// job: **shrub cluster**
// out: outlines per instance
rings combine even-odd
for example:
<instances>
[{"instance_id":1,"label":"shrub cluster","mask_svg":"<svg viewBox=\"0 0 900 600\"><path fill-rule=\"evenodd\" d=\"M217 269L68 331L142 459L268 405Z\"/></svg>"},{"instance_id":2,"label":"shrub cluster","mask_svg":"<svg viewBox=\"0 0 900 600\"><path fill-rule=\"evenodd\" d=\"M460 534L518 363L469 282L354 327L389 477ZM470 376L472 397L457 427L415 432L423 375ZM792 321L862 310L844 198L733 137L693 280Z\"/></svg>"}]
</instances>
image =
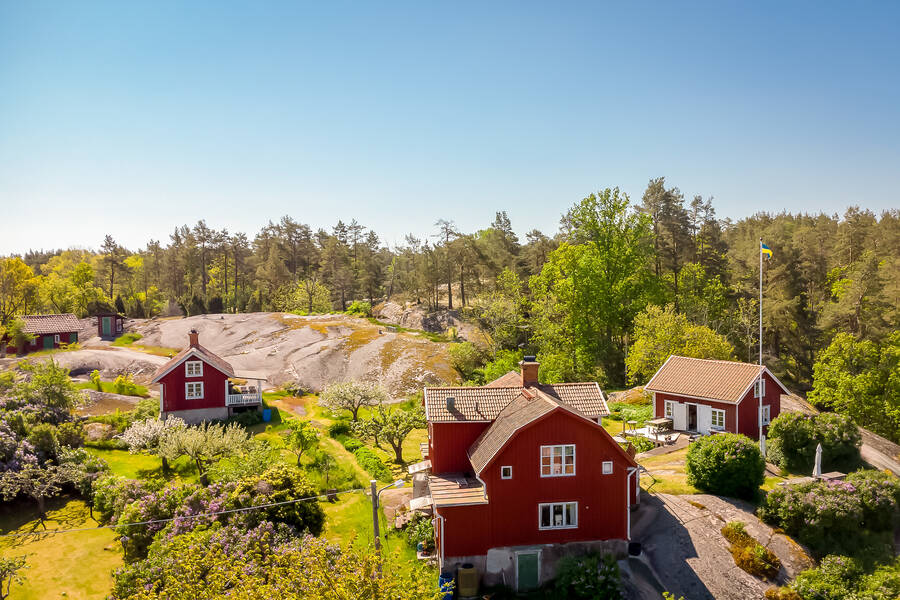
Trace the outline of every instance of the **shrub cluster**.
<instances>
[{"instance_id":1,"label":"shrub cluster","mask_svg":"<svg viewBox=\"0 0 900 600\"><path fill-rule=\"evenodd\" d=\"M351 436L351 425L349 421L343 420L337 420L328 426L328 435L333 438L337 439L343 436Z\"/></svg>"},{"instance_id":2,"label":"shrub cluster","mask_svg":"<svg viewBox=\"0 0 900 600\"><path fill-rule=\"evenodd\" d=\"M595 553L590 553L582 556L567 556L559 560L557 567L557 576L553 584L553 597L562 599L577 598L589 598L593 600L619 600L623 597L620 582L620 574L617 562L613 555L602 555Z\"/></svg>"},{"instance_id":3,"label":"shrub cluster","mask_svg":"<svg viewBox=\"0 0 900 600\"><path fill-rule=\"evenodd\" d=\"M353 301L346 309L345 313L349 315L364 317L368 317L372 316L372 307L369 302L359 301Z\"/></svg>"},{"instance_id":4,"label":"shrub cluster","mask_svg":"<svg viewBox=\"0 0 900 600\"><path fill-rule=\"evenodd\" d=\"M434 548L434 538L435 534L432 519L420 512L416 512L412 516L406 527L405 532L407 541L410 546L415 547L421 542L427 552Z\"/></svg>"},{"instance_id":5,"label":"shrub cluster","mask_svg":"<svg viewBox=\"0 0 900 600\"><path fill-rule=\"evenodd\" d=\"M737 566L746 572L752 575L772 580L776 578L781 566L781 562L773 552L760 544L746 532L744 522L733 521L726 524L721 531L723 535L731 544L730 551Z\"/></svg>"},{"instance_id":6,"label":"shrub cluster","mask_svg":"<svg viewBox=\"0 0 900 600\"><path fill-rule=\"evenodd\" d=\"M370 449L366 447L360 447L353 452L359 464L369 473L378 480L385 481L391 480L392 474L390 470L378 456Z\"/></svg>"},{"instance_id":7,"label":"shrub cluster","mask_svg":"<svg viewBox=\"0 0 900 600\"><path fill-rule=\"evenodd\" d=\"M727 433L703 437L691 444L686 457L687 482L700 489L711 493L741 498L753 498L764 481L765 462L756 443L748 437L738 434Z\"/></svg>"},{"instance_id":8,"label":"shrub cluster","mask_svg":"<svg viewBox=\"0 0 900 600\"><path fill-rule=\"evenodd\" d=\"M785 469L795 472L810 472L813 467L817 445L821 443L823 450L823 470L827 471L836 469L846 471L858 466L860 461L859 449L861 445L861 438L858 428L848 416L832 413L823 413L815 415L808 415L792 412L782 412L770 425L768 439L768 457L770 461Z\"/></svg>"},{"instance_id":9,"label":"shrub cluster","mask_svg":"<svg viewBox=\"0 0 900 600\"><path fill-rule=\"evenodd\" d=\"M349 452L353 453L360 448L364 447L364 444L360 440L353 438L346 438L342 443L345 449Z\"/></svg>"},{"instance_id":10,"label":"shrub cluster","mask_svg":"<svg viewBox=\"0 0 900 600\"><path fill-rule=\"evenodd\" d=\"M838 555L828 555L822 559L818 567L801 572L788 586L768 589L765 594L766 600L893 600L900 597L900 558L895 558L892 563L879 566L867 573L861 562L850 557Z\"/></svg>"},{"instance_id":11,"label":"shrub cluster","mask_svg":"<svg viewBox=\"0 0 900 600\"><path fill-rule=\"evenodd\" d=\"M805 544L819 557L829 553L837 553L875 558L884 551L884 543L889 540L900 513L900 479L877 471L858 471L849 475L845 481L820 481L781 487L770 492L758 510L759 516L766 522L779 527Z\"/></svg>"}]
</instances>

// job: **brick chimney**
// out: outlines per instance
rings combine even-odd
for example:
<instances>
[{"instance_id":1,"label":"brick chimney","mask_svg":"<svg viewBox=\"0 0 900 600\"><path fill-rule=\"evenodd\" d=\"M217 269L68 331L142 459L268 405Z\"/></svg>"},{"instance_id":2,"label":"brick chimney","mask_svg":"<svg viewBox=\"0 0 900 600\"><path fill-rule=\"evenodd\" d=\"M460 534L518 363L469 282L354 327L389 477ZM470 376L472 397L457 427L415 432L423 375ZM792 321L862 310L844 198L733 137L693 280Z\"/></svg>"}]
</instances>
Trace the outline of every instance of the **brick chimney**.
<instances>
[{"instance_id":1,"label":"brick chimney","mask_svg":"<svg viewBox=\"0 0 900 600\"><path fill-rule=\"evenodd\" d=\"M524 360L520 362L522 385L524 387L529 387L538 384L538 375L539 365L534 355L523 356Z\"/></svg>"},{"instance_id":2,"label":"brick chimney","mask_svg":"<svg viewBox=\"0 0 900 600\"><path fill-rule=\"evenodd\" d=\"M191 347L195 347L199 345L199 334L196 329L192 328L189 332L189 344Z\"/></svg>"}]
</instances>

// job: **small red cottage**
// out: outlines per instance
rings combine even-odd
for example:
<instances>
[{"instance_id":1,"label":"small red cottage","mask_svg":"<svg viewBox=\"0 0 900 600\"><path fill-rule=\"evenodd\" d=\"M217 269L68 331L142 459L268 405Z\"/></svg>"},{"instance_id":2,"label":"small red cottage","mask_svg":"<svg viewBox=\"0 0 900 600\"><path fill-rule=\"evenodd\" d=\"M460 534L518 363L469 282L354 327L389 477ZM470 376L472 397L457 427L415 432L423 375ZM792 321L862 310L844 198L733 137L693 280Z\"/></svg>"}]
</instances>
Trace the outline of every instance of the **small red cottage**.
<instances>
[{"instance_id":1,"label":"small red cottage","mask_svg":"<svg viewBox=\"0 0 900 600\"><path fill-rule=\"evenodd\" d=\"M645 386L645 391L652 393L655 416L673 419L674 429L707 434L723 431L743 434L758 440L761 425L764 429L780 413L780 395L790 393L781 382L764 366L742 362L689 358L672 355Z\"/></svg>"},{"instance_id":2,"label":"small red cottage","mask_svg":"<svg viewBox=\"0 0 900 600\"><path fill-rule=\"evenodd\" d=\"M262 403L262 384L266 377L258 372L236 372L229 363L199 344L199 333L193 328L189 334L189 346L180 352L155 372L151 382L160 384L160 417L164 419L170 416L177 416L189 423L225 419L233 414L249 410L259 410Z\"/></svg>"},{"instance_id":3,"label":"small red cottage","mask_svg":"<svg viewBox=\"0 0 900 600\"><path fill-rule=\"evenodd\" d=\"M124 331L125 316L117 313L111 312L109 313L99 313L96 315L98 336L104 339L114 339L120 336Z\"/></svg>"},{"instance_id":4,"label":"small red cottage","mask_svg":"<svg viewBox=\"0 0 900 600\"><path fill-rule=\"evenodd\" d=\"M81 329L81 323L75 315L70 313L64 314L26 315L21 317L25 324L24 331L35 337L20 350L25 353L59 348L63 345L78 342L78 333ZM11 354L18 352L11 339L5 338L3 342L7 344L6 353Z\"/></svg>"},{"instance_id":5,"label":"small red cottage","mask_svg":"<svg viewBox=\"0 0 900 600\"><path fill-rule=\"evenodd\" d=\"M437 552L442 570L449 571L470 562L488 585L502 582L521 590L532 589L555 576L555 561L565 554L593 549L621 552L630 536L630 507L637 502L638 465L598 423L609 412L602 392L596 383L538 384L538 363L526 356L519 373L511 372L484 387L426 388L424 396L429 437L428 454L432 473L428 477L428 499L434 510Z\"/></svg>"}]
</instances>

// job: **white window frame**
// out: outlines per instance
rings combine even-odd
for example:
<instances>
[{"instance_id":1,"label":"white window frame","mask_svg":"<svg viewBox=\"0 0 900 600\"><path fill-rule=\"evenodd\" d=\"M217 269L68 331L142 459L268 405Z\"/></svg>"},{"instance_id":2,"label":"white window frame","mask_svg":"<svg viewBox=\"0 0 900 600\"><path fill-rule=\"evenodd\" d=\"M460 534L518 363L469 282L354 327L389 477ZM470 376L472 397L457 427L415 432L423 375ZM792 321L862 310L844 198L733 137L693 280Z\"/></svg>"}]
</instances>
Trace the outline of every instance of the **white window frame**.
<instances>
[{"instance_id":1,"label":"white window frame","mask_svg":"<svg viewBox=\"0 0 900 600\"><path fill-rule=\"evenodd\" d=\"M539 530L547 530L574 529L578 528L578 501L570 501L568 502L540 503L538 506L538 516ZM553 525L545 526L542 523L542 514L544 507L549 507L550 513L550 518L552 523L553 517L554 507L562 507L562 515L564 520L568 513L566 509L568 505L574 506L574 523L566 524L558 526Z\"/></svg>"},{"instance_id":2,"label":"white window frame","mask_svg":"<svg viewBox=\"0 0 900 600\"><path fill-rule=\"evenodd\" d=\"M575 476L576 472L576 453L575 444L558 444L556 445L540 445L539 464L540 477L556 477ZM572 466L572 473L566 473L566 448L572 447ZM561 473L553 473L554 458L558 449L559 451L561 469ZM549 463L548 466L550 473L544 474L544 448L550 449Z\"/></svg>"},{"instance_id":3,"label":"white window frame","mask_svg":"<svg viewBox=\"0 0 900 600\"><path fill-rule=\"evenodd\" d=\"M765 426L771 423L771 405L764 405L760 407L760 426Z\"/></svg>"},{"instance_id":4,"label":"white window frame","mask_svg":"<svg viewBox=\"0 0 900 600\"><path fill-rule=\"evenodd\" d=\"M512 466L506 465L508 466L501 466L500 470L501 478L507 480L512 478Z\"/></svg>"},{"instance_id":5,"label":"white window frame","mask_svg":"<svg viewBox=\"0 0 900 600\"><path fill-rule=\"evenodd\" d=\"M613 473L613 461L603 461L602 464L602 471L601 471L603 475L608 475Z\"/></svg>"},{"instance_id":6,"label":"white window frame","mask_svg":"<svg viewBox=\"0 0 900 600\"><path fill-rule=\"evenodd\" d=\"M765 397L765 377L758 379L754 382L754 398L758 398Z\"/></svg>"},{"instance_id":7,"label":"white window frame","mask_svg":"<svg viewBox=\"0 0 900 600\"><path fill-rule=\"evenodd\" d=\"M30 345L34 347L36 347L38 344L38 339L42 336L34 336L31 340Z\"/></svg>"},{"instance_id":8,"label":"white window frame","mask_svg":"<svg viewBox=\"0 0 900 600\"><path fill-rule=\"evenodd\" d=\"M203 377L203 361L197 360L193 360L191 361L185 361L185 377ZM194 372L191 372L193 368Z\"/></svg>"},{"instance_id":9,"label":"white window frame","mask_svg":"<svg viewBox=\"0 0 900 600\"><path fill-rule=\"evenodd\" d=\"M711 408L711 423L710 428L716 430L724 430L725 428L726 411L723 409ZM721 425L717 423L717 416L720 416Z\"/></svg>"},{"instance_id":10,"label":"white window frame","mask_svg":"<svg viewBox=\"0 0 900 600\"><path fill-rule=\"evenodd\" d=\"M54 337L54 342L57 344L61 343L60 342L60 336L59 334L55 334Z\"/></svg>"},{"instance_id":11,"label":"white window frame","mask_svg":"<svg viewBox=\"0 0 900 600\"><path fill-rule=\"evenodd\" d=\"M204 384L201 380L200 382L185 382L185 398L189 400L204 399ZM193 386L195 390L199 390L199 392L195 391L191 392L192 386Z\"/></svg>"},{"instance_id":12,"label":"white window frame","mask_svg":"<svg viewBox=\"0 0 900 600\"><path fill-rule=\"evenodd\" d=\"M667 418L674 419L675 405L675 401L669 400L664 400L664 417Z\"/></svg>"}]
</instances>

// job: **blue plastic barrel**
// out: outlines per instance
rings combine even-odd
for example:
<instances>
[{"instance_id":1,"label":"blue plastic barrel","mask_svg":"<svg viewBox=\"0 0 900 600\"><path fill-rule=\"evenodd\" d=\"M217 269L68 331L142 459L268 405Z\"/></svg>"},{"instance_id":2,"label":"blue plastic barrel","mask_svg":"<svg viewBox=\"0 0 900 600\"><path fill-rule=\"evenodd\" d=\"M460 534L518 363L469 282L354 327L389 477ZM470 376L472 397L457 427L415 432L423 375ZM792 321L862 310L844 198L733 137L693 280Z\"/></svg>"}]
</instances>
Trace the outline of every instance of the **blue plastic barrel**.
<instances>
[{"instance_id":1,"label":"blue plastic barrel","mask_svg":"<svg viewBox=\"0 0 900 600\"><path fill-rule=\"evenodd\" d=\"M451 600L453 597L454 581L454 577L452 573L441 573L439 576L439 588L442 600Z\"/></svg>"},{"instance_id":2,"label":"blue plastic barrel","mask_svg":"<svg viewBox=\"0 0 900 600\"><path fill-rule=\"evenodd\" d=\"M262 410L262 420L265 422L270 422L272 417L272 410L268 408Z\"/></svg>"}]
</instances>

